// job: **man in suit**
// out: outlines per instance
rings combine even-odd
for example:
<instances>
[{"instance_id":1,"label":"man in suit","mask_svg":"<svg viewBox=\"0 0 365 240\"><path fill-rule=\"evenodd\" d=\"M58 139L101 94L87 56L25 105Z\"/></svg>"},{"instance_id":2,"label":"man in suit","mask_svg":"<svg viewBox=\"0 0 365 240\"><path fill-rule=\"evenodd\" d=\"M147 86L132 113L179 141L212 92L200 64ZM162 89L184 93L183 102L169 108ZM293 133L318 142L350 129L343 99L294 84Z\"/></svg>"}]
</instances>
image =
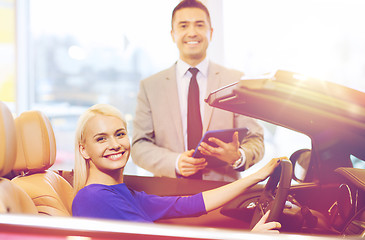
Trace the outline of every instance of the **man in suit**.
<instances>
[{"instance_id":1,"label":"man in suit","mask_svg":"<svg viewBox=\"0 0 365 240\"><path fill-rule=\"evenodd\" d=\"M239 172L246 169L263 158L264 153L263 130L254 119L211 107L203 101L210 92L239 80L243 74L238 71L225 68L212 62L207 59L207 49L212 37L213 30L210 20L209 11L201 2L194 0L183 0L175 8L172 15L172 26L171 35L179 50L180 55L179 59L173 66L150 77L141 81L134 123L134 129L132 145L132 159L139 166L151 172L156 176L179 177L195 177L210 180L232 181L239 178ZM232 137L232 142L226 143L214 138L209 140L219 146L214 148L206 143L202 143L199 150L206 155L215 156L223 162L223 166L215 167L208 166L205 158L192 158L194 148L189 137L193 135L190 129L199 125L198 130L193 130L193 134L198 133L197 142L206 131L211 130L246 127L250 130L248 134L240 143L236 132ZM190 89L193 78L195 78L198 97L197 104L188 104L188 99L190 95ZM198 120L189 120L188 113L192 115L191 105L199 107ZM190 68L197 68L195 73Z\"/></svg>"}]
</instances>

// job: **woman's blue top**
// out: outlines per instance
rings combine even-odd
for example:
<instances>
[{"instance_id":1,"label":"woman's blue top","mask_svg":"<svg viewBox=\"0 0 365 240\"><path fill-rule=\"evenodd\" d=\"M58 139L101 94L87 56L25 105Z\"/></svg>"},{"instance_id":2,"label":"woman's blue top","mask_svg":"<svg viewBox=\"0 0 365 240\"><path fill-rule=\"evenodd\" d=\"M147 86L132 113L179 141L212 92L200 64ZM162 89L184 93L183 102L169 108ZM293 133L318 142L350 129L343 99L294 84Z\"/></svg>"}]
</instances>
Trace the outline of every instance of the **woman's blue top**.
<instances>
[{"instance_id":1,"label":"woman's blue top","mask_svg":"<svg viewBox=\"0 0 365 240\"><path fill-rule=\"evenodd\" d=\"M191 196L186 197L166 196L163 197L159 196L146 194L145 192L140 192L129 189L123 182L122 184L112 185L92 184L85 187L78 192L73 201L72 208L73 216L100 218L126 220L145 222L152 222L159 219L170 218L193 216L198 216L206 213L204 201L201 193Z\"/></svg>"}]
</instances>

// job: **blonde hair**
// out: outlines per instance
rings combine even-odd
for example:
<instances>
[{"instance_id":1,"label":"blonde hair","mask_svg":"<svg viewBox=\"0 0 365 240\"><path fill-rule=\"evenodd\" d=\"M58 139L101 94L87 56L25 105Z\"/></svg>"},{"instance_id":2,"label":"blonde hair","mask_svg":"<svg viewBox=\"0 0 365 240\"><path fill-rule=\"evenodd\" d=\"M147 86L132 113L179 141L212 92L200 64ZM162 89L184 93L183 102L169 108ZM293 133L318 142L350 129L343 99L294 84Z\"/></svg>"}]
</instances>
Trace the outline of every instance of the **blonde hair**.
<instances>
[{"instance_id":1,"label":"blonde hair","mask_svg":"<svg viewBox=\"0 0 365 240\"><path fill-rule=\"evenodd\" d=\"M86 185L89 173L89 169L90 165L88 160L84 159L79 150L79 146L85 142L84 134L88 121L97 115L109 116L116 117L123 121L126 128L127 128L126 122L121 112L116 108L110 105L106 104L96 104L91 107L84 112L80 117L78 121L75 136L75 156L74 177L74 181L73 185L74 189L74 194L75 194Z\"/></svg>"}]
</instances>

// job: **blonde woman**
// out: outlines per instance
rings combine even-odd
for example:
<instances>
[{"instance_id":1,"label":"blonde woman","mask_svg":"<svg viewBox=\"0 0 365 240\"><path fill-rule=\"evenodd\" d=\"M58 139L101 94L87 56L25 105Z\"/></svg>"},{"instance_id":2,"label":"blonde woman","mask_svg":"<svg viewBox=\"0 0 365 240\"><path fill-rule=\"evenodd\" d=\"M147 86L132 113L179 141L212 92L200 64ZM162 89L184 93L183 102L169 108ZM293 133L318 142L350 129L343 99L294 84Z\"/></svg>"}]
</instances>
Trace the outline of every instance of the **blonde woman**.
<instances>
[{"instance_id":1,"label":"blonde woman","mask_svg":"<svg viewBox=\"0 0 365 240\"><path fill-rule=\"evenodd\" d=\"M246 189L267 178L280 163L281 159L274 159L256 173L219 188L207 191L190 196L167 196L161 197L131 190L123 182L123 171L130 154L130 143L127 133L126 123L120 111L112 106L104 104L97 104L88 109L79 119L76 132L75 151L76 155L75 162L74 186L76 194L72 207L74 216L127 220L145 222L152 222L159 219L202 215L223 205L243 193ZM278 232L281 223L275 222L265 223L267 213L254 228L253 231L263 231Z\"/></svg>"}]
</instances>

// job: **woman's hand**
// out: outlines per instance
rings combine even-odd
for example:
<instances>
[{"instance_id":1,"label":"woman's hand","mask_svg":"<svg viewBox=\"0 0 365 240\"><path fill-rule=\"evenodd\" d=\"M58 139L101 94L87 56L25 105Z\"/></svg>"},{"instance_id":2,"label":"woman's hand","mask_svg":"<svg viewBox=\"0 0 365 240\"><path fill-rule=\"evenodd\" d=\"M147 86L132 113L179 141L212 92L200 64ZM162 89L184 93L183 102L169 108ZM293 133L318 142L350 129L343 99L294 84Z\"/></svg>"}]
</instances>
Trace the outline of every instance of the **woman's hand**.
<instances>
[{"instance_id":1,"label":"woman's hand","mask_svg":"<svg viewBox=\"0 0 365 240\"><path fill-rule=\"evenodd\" d=\"M280 165L282 159L286 159L286 157L282 157L280 158L274 158L271 160L264 166L256 172L238 180L215 189L208 190L203 192L203 198L207 213L208 212L222 206L223 205L232 200L244 192L249 188L261 181L265 179L273 173L274 169Z\"/></svg>"},{"instance_id":2,"label":"woman's hand","mask_svg":"<svg viewBox=\"0 0 365 240\"><path fill-rule=\"evenodd\" d=\"M256 177L260 178L259 179L259 181L263 181L264 180L272 174L276 167L280 164L281 160L285 159L289 159L286 157L281 157L277 158L274 158L272 159L264 166L255 173Z\"/></svg>"},{"instance_id":3,"label":"woman's hand","mask_svg":"<svg viewBox=\"0 0 365 240\"><path fill-rule=\"evenodd\" d=\"M265 223L269 215L270 211L270 210L266 212L266 213L259 221L254 227L251 231L253 232L268 233L279 233L279 229L281 228L281 224L278 222L271 222Z\"/></svg>"}]
</instances>

